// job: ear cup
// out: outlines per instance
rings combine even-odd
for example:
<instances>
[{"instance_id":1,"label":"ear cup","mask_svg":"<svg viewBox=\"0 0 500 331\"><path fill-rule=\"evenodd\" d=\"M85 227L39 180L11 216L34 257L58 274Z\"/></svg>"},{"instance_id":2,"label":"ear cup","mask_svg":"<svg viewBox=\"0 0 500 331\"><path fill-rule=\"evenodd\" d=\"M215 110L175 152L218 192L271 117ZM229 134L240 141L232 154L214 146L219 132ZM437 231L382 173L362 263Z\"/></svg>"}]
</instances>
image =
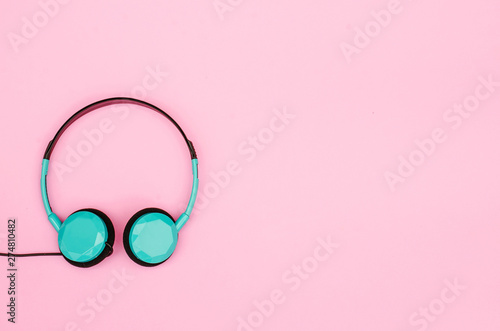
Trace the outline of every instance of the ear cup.
<instances>
[{"instance_id":1,"label":"ear cup","mask_svg":"<svg viewBox=\"0 0 500 331\"><path fill-rule=\"evenodd\" d=\"M140 265L149 267L158 265L166 261L172 254L175 249L178 238L178 232L172 216L165 211L157 208L146 208L134 214L127 224L124 231L123 238L124 247L129 257L135 262Z\"/></svg>"},{"instance_id":2,"label":"ear cup","mask_svg":"<svg viewBox=\"0 0 500 331\"><path fill-rule=\"evenodd\" d=\"M72 214L63 222L59 232L58 238L59 248L63 256L70 264L80 267L89 267L97 264L108 256L112 254L115 237L115 233L113 225L107 215L100 211L95 209L83 209L77 211Z\"/></svg>"}]
</instances>

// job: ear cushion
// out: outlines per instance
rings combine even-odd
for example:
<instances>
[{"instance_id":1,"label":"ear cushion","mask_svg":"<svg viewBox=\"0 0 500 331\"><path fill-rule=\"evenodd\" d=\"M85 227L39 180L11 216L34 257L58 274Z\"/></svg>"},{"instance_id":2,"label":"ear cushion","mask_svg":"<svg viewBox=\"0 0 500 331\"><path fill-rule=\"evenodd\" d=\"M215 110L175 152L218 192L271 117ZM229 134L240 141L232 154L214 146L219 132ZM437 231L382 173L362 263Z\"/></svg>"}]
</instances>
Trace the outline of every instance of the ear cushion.
<instances>
[{"instance_id":1,"label":"ear cushion","mask_svg":"<svg viewBox=\"0 0 500 331\"><path fill-rule=\"evenodd\" d=\"M98 264L108 256L112 254L115 237L115 231L112 223L107 215L100 211L95 209L82 209L73 213L63 222L59 232L58 240L60 250L64 258L72 265L85 268Z\"/></svg>"},{"instance_id":2,"label":"ear cushion","mask_svg":"<svg viewBox=\"0 0 500 331\"><path fill-rule=\"evenodd\" d=\"M133 215L126 225L123 236L123 241L124 247L129 257L135 262L140 265L150 267L158 265L166 261L172 254L176 246L178 238L178 234L173 217L165 211L157 208L146 208Z\"/></svg>"}]
</instances>

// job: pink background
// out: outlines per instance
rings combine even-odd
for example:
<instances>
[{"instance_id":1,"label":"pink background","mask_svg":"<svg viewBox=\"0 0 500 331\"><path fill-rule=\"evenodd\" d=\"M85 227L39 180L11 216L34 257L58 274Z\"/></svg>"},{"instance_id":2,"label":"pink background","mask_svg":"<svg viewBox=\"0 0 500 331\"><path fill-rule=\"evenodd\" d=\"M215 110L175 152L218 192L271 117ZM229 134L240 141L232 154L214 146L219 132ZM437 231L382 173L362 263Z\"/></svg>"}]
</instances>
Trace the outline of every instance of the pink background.
<instances>
[{"instance_id":1,"label":"pink background","mask_svg":"<svg viewBox=\"0 0 500 331\"><path fill-rule=\"evenodd\" d=\"M481 76L500 82L500 2L492 0L468 1L297 1L229 0L211 1L121 1L57 3L46 1L5 2L0 3L1 92L0 251L7 251L7 219L17 218L17 252L58 251L57 235L46 219L40 196L39 181L42 155L47 143L62 123L79 108L104 97L136 95L169 111L195 143L200 162L200 197L195 214L181 232L176 252L168 262L155 268L139 267L126 256L121 238L126 221L139 209L156 206L178 217L187 202L191 182L188 152L175 129L156 114L132 107L128 114L108 108L81 119L63 136L53 155L53 162L64 164L68 149L76 149L104 118L114 129L59 181L52 163L47 181L53 209L63 219L77 209L95 207L111 217L117 234L114 254L90 270L72 267L62 257L18 258L16 326L7 322L7 259L0 260L0 330L377 330L469 330L496 331L500 329L500 211L498 206L500 153L500 87L488 94L479 104L457 128L445 120L448 109L474 95ZM415 140L428 141L436 127L446 136L414 171L391 189L384 177L388 171L398 175L399 157L420 156ZM248 151L251 135L267 141L262 150ZM293 118L285 125L272 119L285 109ZM328 238L339 246L326 251L317 242ZM358 51L346 57L341 48L357 46ZM28 30L26 21L39 24L37 33ZM359 37L359 29L367 28L372 37ZM280 133L269 131L270 122L279 124ZM229 165L239 173L221 175ZM227 179L220 183L212 178L216 173ZM13 38L27 38L20 44L12 43ZM160 71L155 81L148 70ZM128 275L121 283L116 273ZM97 309L88 303L96 299Z\"/></svg>"}]
</instances>

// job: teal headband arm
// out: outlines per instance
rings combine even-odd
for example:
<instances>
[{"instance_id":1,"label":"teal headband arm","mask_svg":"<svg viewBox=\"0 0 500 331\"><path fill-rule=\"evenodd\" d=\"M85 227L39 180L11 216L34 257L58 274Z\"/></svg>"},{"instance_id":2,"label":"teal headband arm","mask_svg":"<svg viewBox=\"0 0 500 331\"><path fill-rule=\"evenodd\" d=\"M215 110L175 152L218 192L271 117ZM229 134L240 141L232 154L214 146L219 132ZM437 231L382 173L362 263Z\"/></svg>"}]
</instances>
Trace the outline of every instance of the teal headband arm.
<instances>
[{"instance_id":1,"label":"teal headband arm","mask_svg":"<svg viewBox=\"0 0 500 331\"><path fill-rule=\"evenodd\" d=\"M52 225L58 233L61 226L61 222L57 215L53 213L50 204L48 197L46 180L47 172L48 174L49 160L47 159L43 159L42 165L41 188L43 204L49 220ZM193 184L189 201L186 210L177 220L175 224L178 231L181 229L188 220L193 209L196 200L198 189L199 184L198 173L198 159L192 159Z\"/></svg>"},{"instance_id":2,"label":"teal headband arm","mask_svg":"<svg viewBox=\"0 0 500 331\"><path fill-rule=\"evenodd\" d=\"M45 210L47 214L48 218L50 222L58 233L61 226L61 222L57 215L53 213L50 204L48 197L47 189L46 178L48 172L49 160L47 159L43 159L42 164L41 186L42 198Z\"/></svg>"},{"instance_id":3,"label":"teal headband arm","mask_svg":"<svg viewBox=\"0 0 500 331\"><path fill-rule=\"evenodd\" d=\"M191 193L189 201L185 212L179 217L175 223L177 230L180 231L180 230L188 220L193 209L196 200L198 189L199 184L198 173L198 159L194 158L196 159L192 159L193 184Z\"/></svg>"}]
</instances>

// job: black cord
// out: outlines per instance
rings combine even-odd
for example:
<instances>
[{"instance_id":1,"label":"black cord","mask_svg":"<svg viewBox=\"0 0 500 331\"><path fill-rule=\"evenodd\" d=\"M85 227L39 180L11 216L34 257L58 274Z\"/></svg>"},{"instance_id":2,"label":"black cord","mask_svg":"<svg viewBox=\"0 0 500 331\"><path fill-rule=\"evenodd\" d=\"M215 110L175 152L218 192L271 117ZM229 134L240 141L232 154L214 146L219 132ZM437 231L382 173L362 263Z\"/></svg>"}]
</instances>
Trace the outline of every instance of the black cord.
<instances>
[{"instance_id":1,"label":"black cord","mask_svg":"<svg viewBox=\"0 0 500 331\"><path fill-rule=\"evenodd\" d=\"M28 253L24 254L10 253L0 253L0 256L4 256L9 257L9 256L18 257L23 257L42 256L58 256L63 254L59 252L54 252L52 253Z\"/></svg>"}]
</instances>

